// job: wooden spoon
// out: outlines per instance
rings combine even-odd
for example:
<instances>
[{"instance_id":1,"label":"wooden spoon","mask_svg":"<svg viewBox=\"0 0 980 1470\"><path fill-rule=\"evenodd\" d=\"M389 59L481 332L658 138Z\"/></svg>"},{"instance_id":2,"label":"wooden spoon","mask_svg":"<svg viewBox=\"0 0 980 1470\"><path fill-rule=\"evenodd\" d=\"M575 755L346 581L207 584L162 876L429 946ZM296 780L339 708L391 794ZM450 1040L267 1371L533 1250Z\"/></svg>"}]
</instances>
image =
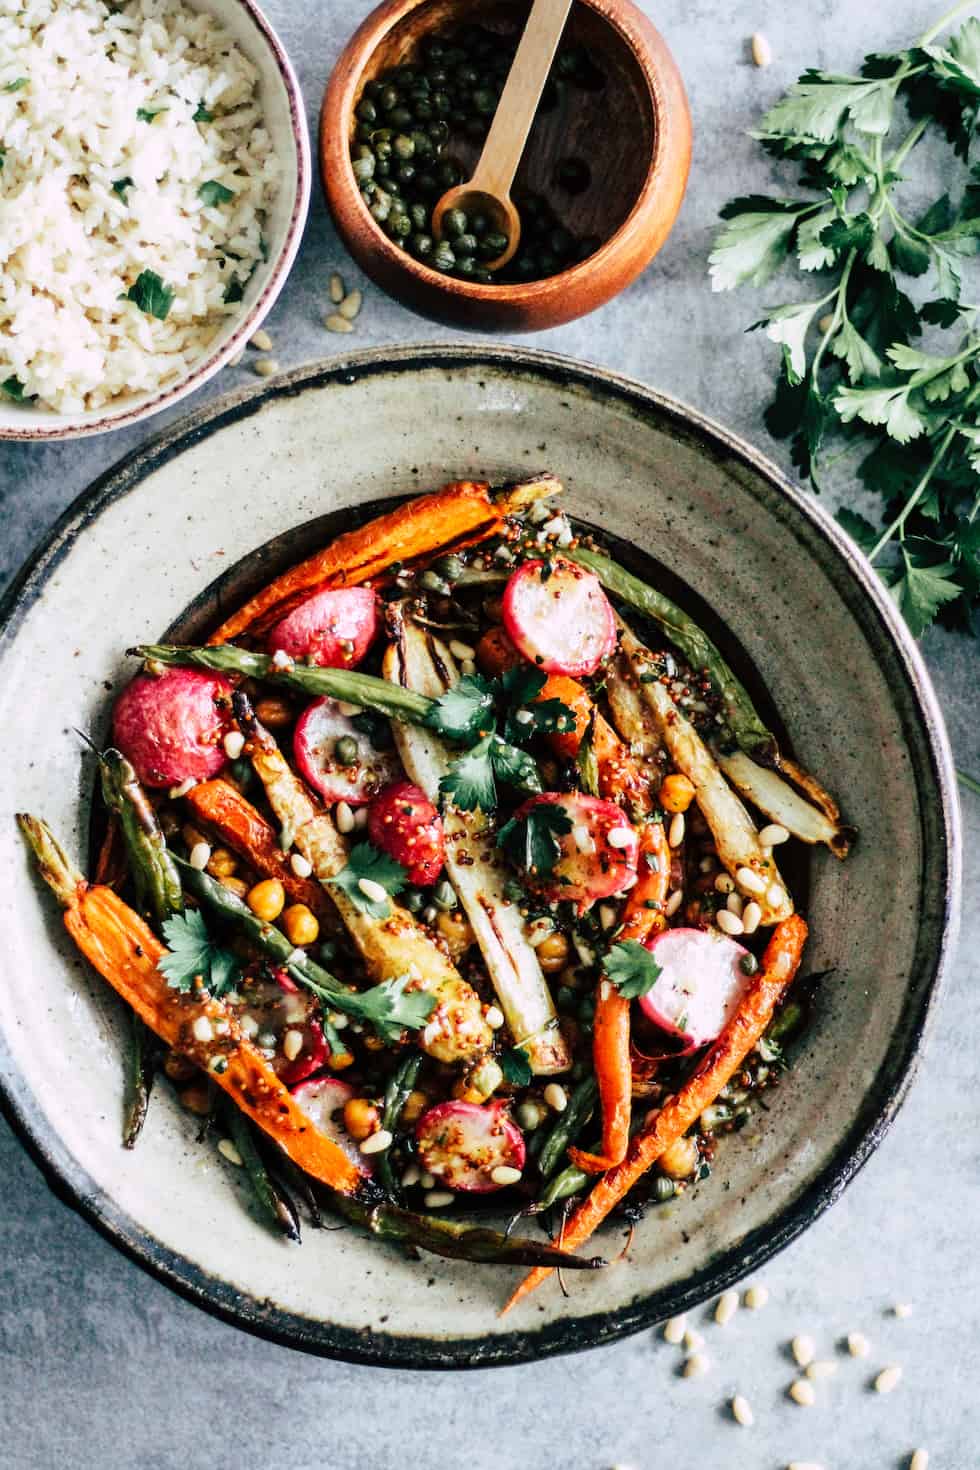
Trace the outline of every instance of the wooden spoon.
<instances>
[{"instance_id":1,"label":"wooden spoon","mask_svg":"<svg viewBox=\"0 0 980 1470\"><path fill-rule=\"evenodd\" d=\"M480 156L471 179L448 190L438 201L432 213L432 230L437 239L442 237L442 223L446 211L459 208L468 214L480 212L490 219L493 231L508 236L508 247L495 259L482 264L485 270L499 270L514 257L520 238L520 216L509 195L571 5L573 0L535 0Z\"/></svg>"}]
</instances>

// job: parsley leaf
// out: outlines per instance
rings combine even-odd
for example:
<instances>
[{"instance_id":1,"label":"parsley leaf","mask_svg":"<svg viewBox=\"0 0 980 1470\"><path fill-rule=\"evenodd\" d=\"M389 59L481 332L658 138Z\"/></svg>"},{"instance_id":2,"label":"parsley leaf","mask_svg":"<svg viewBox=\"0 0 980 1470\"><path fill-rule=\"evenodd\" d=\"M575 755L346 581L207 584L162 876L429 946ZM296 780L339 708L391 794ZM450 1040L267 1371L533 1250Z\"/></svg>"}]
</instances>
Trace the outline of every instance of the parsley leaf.
<instances>
[{"instance_id":1,"label":"parsley leaf","mask_svg":"<svg viewBox=\"0 0 980 1470\"><path fill-rule=\"evenodd\" d=\"M958 568L950 561L931 566L916 563L903 545L900 566L888 579L890 592L905 617L913 636L919 637L933 620L943 605L959 596L961 589L958 583L949 579Z\"/></svg>"},{"instance_id":2,"label":"parsley leaf","mask_svg":"<svg viewBox=\"0 0 980 1470\"><path fill-rule=\"evenodd\" d=\"M136 281L126 294L126 299L133 301L142 311L160 320L166 320L176 293L164 285L162 279L153 271L145 270L140 273Z\"/></svg>"},{"instance_id":3,"label":"parsley leaf","mask_svg":"<svg viewBox=\"0 0 980 1470\"><path fill-rule=\"evenodd\" d=\"M543 789L541 778L536 762L531 755L497 736L492 739L489 753L495 778L505 784L520 790L533 793L540 793Z\"/></svg>"},{"instance_id":4,"label":"parsley leaf","mask_svg":"<svg viewBox=\"0 0 980 1470\"><path fill-rule=\"evenodd\" d=\"M15 401L20 402L24 401L25 391L24 386L16 376L11 376L0 384L0 390L5 395Z\"/></svg>"},{"instance_id":5,"label":"parsley leaf","mask_svg":"<svg viewBox=\"0 0 980 1470\"><path fill-rule=\"evenodd\" d=\"M528 1060L524 1052L519 1048L515 1047L501 1054L499 1058L500 1067L506 1081L516 1087L526 1087L532 1080L532 1071Z\"/></svg>"},{"instance_id":6,"label":"parsley leaf","mask_svg":"<svg viewBox=\"0 0 980 1470\"><path fill-rule=\"evenodd\" d=\"M359 994L358 1016L373 1025L382 1039L389 1042L396 1042L404 1029L420 1029L425 1025L437 1003L437 997L421 989L406 990L412 982L408 974L382 982Z\"/></svg>"},{"instance_id":7,"label":"parsley leaf","mask_svg":"<svg viewBox=\"0 0 980 1470\"><path fill-rule=\"evenodd\" d=\"M497 838L497 844L517 866L537 877L551 875L561 852L560 838L571 832L573 824L564 807L557 803L545 801L533 804L521 815L515 815L501 828Z\"/></svg>"},{"instance_id":8,"label":"parsley leaf","mask_svg":"<svg viewBox=\"0 0 980 1470\"><path fill-rule=\"evenodd\" d=\"M114 180L111 186L113 192L117 194L122 201L126 203L126 194L128 189L134 186L134 180L129 176Z\"/></svg>"},{"instance_id":9,"label":"parsley leaf","mask_svg":"<svg viewBox=\"0 0 980 1470\"><path fill-rule=\"evenodd\" d=\"M626 940L613 945L605 959L603 969L604 975L616 988L622 997L629 1000L637 999L645 995L652 989L662 972L662 967L657 964L651 952L642 944L635 940Z\"/></svg>"},{"instance_id":10,"label":"parsley leaf","mask_svg":"<svg viewBox=\"0 0 980 1470\"><path fill-rule=\"evenodd\" d=\"M343 892L358 912L380 919L388 918L392 910L387 895L395 896L405 888L407 880L406 869L392 857L365 841L357 844L350 850L347 865L328 882ZM360 886L362 881L384 890L384 894L365 893Z\"/></svg>"},{"instance_id":11,"label":"parsley leaf","mask_svg":"<svg viewBox=\"0 0 980 1470\"><path fill-rule=\"evenodd\" d=\"M724 291L745 284L762 285L774 274L786 256L795 229L801 217L812 211L813 205L794 205L791 201L750 199L734 201L721 216L731 221L717 238L709 262L713 291ZM735 205L749 204L755 207L731 213Z\"/></svg>"},{"instance_id":12,"label":"parsley leaf","mask_svg":"<svg viewBox=\"0 0 980 1470\"><path fill-rule=\"evenodd\" d=\"M198 188L198 195L206 206L213 207L229 202L235 197L234 191L228 188L216 180L207 180Z\"/></svg>"},{"instance_id":13,"label":"parsley leaf","mask_svg":"<svg viewBox=\"0 0 980 1470\"><path fill-rule=\"evenodd\" d=\"M205 123L213 121L215 115L208 110L203 101L200 101L192 117L193 121L199 123Z\"/></svg>"},{"instance_id":14,"label":"parsley leaf","mask_svg":"<svg viewBox=\"0 0 980 1470\"><path fill-rule=\"evenodd\" d=\"M463 676L437 700L424 721L428 727L451 740L461 742L477 741L494 727L494 682L478 674Z\"/></svg>"},{"instance_id":15,"label":"parsley leaf","mask_svg":"<svg viewBox=\"0 0 980 1470\"><path fill-rule=\"evenodd\" d=\"M2 90L8 94L16 93L24 88L28 85L28 77L19 77L4 85Z\"/></svg>"},{"instance_id":16,"label":"parsley leaf","mask_svg":"<svg viewBox=\"0 0 980 1470\"><path fill-rule=\"evenodd\" d=\"M197 977L212 995L221 996L237 982L243 972L243 966L233 953L214 943L199 910L189 910L164 921L162 927L169 951L159 959L158 968L165 977L169 986L183 993L191 991Z\"/></svg>"},{"instance_id":17,"label":"parsley leaf","mask_svg":"<svg viewBox=\"0 0 980 1470\"><path fill-rule=\"evenodd\" d=\"M166 106L155 108L145 108L141 107L137 109L136 114L137 120L150 124L156 116L169 110Z\"/></svg>"}]
</instances>

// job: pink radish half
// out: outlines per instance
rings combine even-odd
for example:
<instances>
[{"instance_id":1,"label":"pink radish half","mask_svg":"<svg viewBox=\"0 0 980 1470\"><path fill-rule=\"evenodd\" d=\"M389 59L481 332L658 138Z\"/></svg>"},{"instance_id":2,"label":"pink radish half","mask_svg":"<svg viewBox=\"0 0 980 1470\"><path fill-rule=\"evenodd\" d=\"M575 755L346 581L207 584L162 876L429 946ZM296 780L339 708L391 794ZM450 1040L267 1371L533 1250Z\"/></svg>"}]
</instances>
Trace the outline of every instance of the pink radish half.
<instances>
[{"instance_id":1,"label":"pink radish half","mask_svg":"<svg viewBox=\"0 0 980 1470\"><path fill-rule=\"evenodd\" d=\"M370 1157L361 1153L356 1142L349 1135L343 1125L342 1116L344 1105L356 1095L352 1087L339 1079L327 1077L303 1081L291 1089L297 1103L311 1120L317 1129L338 1144L348 1156L362 1175L371 1177L374 1166Z\"/></svg>"},{"instance_id":2,"label":"pink radish half","mask_svg":"<svg viewBox=\"0 0 980 1470\"><path fill-rule=\"evenodd\" d=\"M294 733L294 754L301 773L305 780L330 803L345 801L352 806L366 804L401 771L398 759L393 750L378 751L371 744L366 734L358 730L350 718L341 714L336 702L327 696L310 705L299 718ZM336 755L337 742L345 737L354 738L358 748L358 760L352 765L341 764Z\"/></svg>"},{"instance_id":3,"label":"pink radish half","mask_svg":"<svg viewBox=\"0 0 980 1470\"><path fill-rule=\"evenodd\" d=\"M487 1193L505 1186L492 1180L493 1171L502 1166L523 1170L525 1162L525 1147L523 1134L509 1116L503 1102L481 1105L459 1101L449 1101L432 1106L420 1117L416 1129L418 1153L422 1166L448 1188L463 1192Z\"/></svg>"},{"instance_id":4,"label":"pink radish half","mask_svg":"<svg viewBox=\"0 0 980 1470\"><path fill-rule=\"evenodd\" d=\"M112 720L114 743L133 766L140 781L149 787L164 788L189 780L202 781L214 777L226 762L222 741L229 728L232 686L223 675L186 668L170 668L158 677L140 673L116 699Z\"/></svg>"},{"instance_id":5,"label":"pink radish half","mask_svg":"<svg viewBox=\"0 0 980 1470\"><path fill-rule=\"evenodd\" d=\"M751 980L742 968L742 961L748 952L733 939L715 930L704 931L691 928L676 928L660 934L647 944L662 972L651 989L638 1002L649 1020L671 1035L688 1043L692 1050L715 1039L734 1013Z\"/></svg>"},{"instance_id":6,"label":"pink radish half","mask_svg":"<svg viewBox=\"0 0 980 1470\"><path fill-rule=\"evenodd\" d=\"M639 850L638 836L620 807L613 802L581 793L546 793L532 798L515 814L518 819L525 818L534 807L545 804L561 806L571 823L571 830L559 837L560 855L551 874L540 880L528 875L546 897L577 902L583 910L597 901L621 892L635 880Z\"/></svg>"},{"instance_id":7,"label":"pink radish half","mask_svg":"<svg viewBox=\"0 0 980 1470\"><path fill-rule=\"evenodd\" d=\"M506 632L521 654L544 672L576 676L591 675L617 645L614 614L597 576L572 563L561 560L549 564L540 559L526 562L510 577L503 598L503 619Z\"/></svg>"},{"instance_id":8,"label":"pink radish half","mask_svg":"<svg viewBox=\"0 0 980 1470\"><path fill-rule=\"evenodd\" d=\"M366 587L353 587L320 592L307 599L272 628L267 637L269 653L284 652L294 659L306 659L320 666L343 668L356 666L361 662L377 633L379 625L376 594Z\"/></svg>"}]
</instances>

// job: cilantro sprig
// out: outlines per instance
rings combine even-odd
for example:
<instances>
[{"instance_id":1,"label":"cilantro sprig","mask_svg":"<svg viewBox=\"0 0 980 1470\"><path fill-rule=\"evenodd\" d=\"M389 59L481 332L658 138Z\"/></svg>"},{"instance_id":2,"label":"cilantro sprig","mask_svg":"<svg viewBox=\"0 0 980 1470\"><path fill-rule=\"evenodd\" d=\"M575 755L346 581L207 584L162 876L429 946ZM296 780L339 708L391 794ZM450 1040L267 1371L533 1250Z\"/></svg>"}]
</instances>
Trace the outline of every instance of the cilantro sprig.
<instances>
[{"instance_id":1,"label":"cilantro sprig","mask_svg":"<svg viewBox=\"0 0 980 1470\"><path fill-rule=\"evenodd\" d=\"M613 945L605 959L603 971L605 976L616 988L622 997L629 1000L639 999L651 990L662 973L662 967L658 965L650 951L642 944L635 940L626 940Z\"/></svg>"},{"instance_id":2,"label":"cilantro sprig","mask_svg":"<svg viewBox=\"0 0 980 1470\"><path fill-rule=\"evenodd\" d=\"M527 811L511 818L498 832L497 844L518 867L538 877L547 876L552 873L561 851L560 838L572 831L573 822L562 805L552 802L541 802L529 807Z\"/></svg>"},{"instance_id":3,"label":"cilantro sprig","mask_svg":"<svg viewBox=\"0 0 980 1470\"><path fill-rule=\"evenodd\" d=\"M767 113L753 135L773 156L799 164L804 193L798 197L745 196L728 203L709 264L714 290L764 285L788 262L819 283L804 299L772 307L754 325L781 349L781 370L766 425L776 438L791 438L793 463L819 489L831 462L830 441L838 437L866 448L858 475L865 489L882 498L877 523L846 509L838 519L867 552L917 636L936 618L969 626L980 599L980 335L976 307L962 300L963 267L980 251L980 164L968 169L956 199L944 194L916 218L902 198L914 148L929 130L942 135L965 162L980 119L980 20L971 17L941 45L936 39L952 17L948 16L904 51L867 56L857 77L808 70ZM917 277L931 298L918 306L903 286ZM929 328L928 348L913 344Z\"/></svg>"},{"instance_id":4,"label":"cilantro sprig","mask_svg":"<svg viewBox=\"0 0 980 1470\"><path fill-rule=\"evenodd\" d=\"M331 885L341 890L360 913L379 919L386 919L392 911L389 896L397 896L407 885L407 870L397 860L373 846L369 841L357 843L351 850L345 867L329 881Z\"/></svg>"},{"instance_id":5,"label":"cilantro sprig","mask_svg":"<svg viewBox=\"0 0 980 1470\"><path fill-rule=\"evenodd\" d=\"M163 921L162 929L169 950L159 959L158 968L166 979L169 986L183 993L191 991L197 981L214 996L220 997L233 987L241 977L243 966L234 954L214 942L199 910L189 910Z\"/></svg>"}]
</instances>

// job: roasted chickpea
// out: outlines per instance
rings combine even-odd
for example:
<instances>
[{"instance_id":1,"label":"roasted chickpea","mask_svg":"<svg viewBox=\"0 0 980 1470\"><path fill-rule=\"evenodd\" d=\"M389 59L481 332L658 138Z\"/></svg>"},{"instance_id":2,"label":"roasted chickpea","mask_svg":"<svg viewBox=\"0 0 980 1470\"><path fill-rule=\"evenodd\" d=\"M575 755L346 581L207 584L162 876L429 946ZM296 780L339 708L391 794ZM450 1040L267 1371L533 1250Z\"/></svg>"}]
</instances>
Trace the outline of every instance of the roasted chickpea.
<instances>
[{"instance_id":1,"label":"roasted chickpea","mask_svg":"<svg viewBox=\"0 0 980 1470\"><path fill-rule=\"evenodd\" d=\"M446 942L453 959L459 958L474 942L474 934L468 920L462 910L457 908L449 911L439 912L435 920L435 928Z\"/></svg>"},{"instance_id":2,"label":"roasted chickpea","mask_svg":"<svg viewBox=\"0 0 980 1470\"><path fill-rule=\"evenodd\" d=\"M354 1056L350 1053L343 1051L339 1052L331 1053L329 1062L331 1069L336 1071L343 1070L354 1064Z\"/></svg>"},{"instance_id":3,"label":"roasted chickpea","mask_svg":"<svg viewBox=\"0 0 980 1470\"><path fill-rule=\"evenodd\" d=\"M207 864L207 872L218 879L232 876L237 872L238 864L238 859L229 849L221 847L212 848L211 856Z\"/></svg>"},{"instance_id":4,"label":"roasted chickpea","mask_svg":"<svg viewBox=\"0 0 980 1470\"><path fill-rule=\"evenodd\" d=\"M290 703L282 697L273 695L261 698L255 705L255 714L260 723L271 730L281 729L293 723L295 716L294 711Z\"/></svg>"},{"instance_id":5,"label":"roasted chickpea","mask_svg":"<svg viewBox=\"0 0 980 1470\"><path fill-rule=\"evenodd\" d=\"M544 974L555 974L564 969L568 962L570 950L568 941L562 932L555 931L548 935L537 948L538 961Z\"/></svg>"},{"instance_id":6,"label":"roasted chickpea","mask_svg":"<svg viewBox=\"0 0 980 1470\"><path fill-rule=\"evenodd\" d=\"M669 813L685 813L690 806L695 796L695 787L687 776L678 773L669 775L664 779L658 794L659 804Z\"/></svg>"},{"instance_id":7,"label":"roasted chickpea","mask_svg":"<svg viewBox=\"0 0 980 1470\"><path fill-rule=\"evenodd\" d=\"M249 890L249 886L247 882L235 876L227 876L220 879L221 884L234 894L240 898L245 899Z\"/></svg>"},{"instance_id":8,"label":"roasted chickpea","mask_svg":"<svg viewBox=\"0 0 980 1470\"><path fill-rule=\"evenodd\" d=\"M660 1156L659 1167L662 1172L672 1179L679 1180L689 1178L696 1170L699 1160L698 1145L693 1137L681 1137Z\"/></svg>"},{"instance_id":9,"label":"roasted chickpea","mask_svg":"<svg viewBox=\"0 0 980 1470\"><path fill-rule=\"evenodd\" d=\"M277 879L267 879L259 882L249 890L246 901L254 914L263 921L273 922L280 916L285 905L285 892L282 882Z\"/></svg>"},{"instance_id":10,"label":"roasted chickpea","mask_svg":"<svg viewBox=\"0 0 980 1470\"><path fill-rule=\"evenodd\" d=\"M286 908L282 915L282 925L287 937L294 946L305 946L315 942L319 934L319 922L307 905L299 903Z\"/></svg>"},{"instance_id":11,"label":"roasted chickpea","mask_svg":"<svg viewBox=\"0 0 980 1470\"><path fill-rule=\"evenodd\" d=\"M380 1112L376 1104L363 1097L355 1097L346 1102L343 1109L344 1126L349 1135L357 1142L364 1141L380 1127Z\"/></svg>"}]
</instances>

